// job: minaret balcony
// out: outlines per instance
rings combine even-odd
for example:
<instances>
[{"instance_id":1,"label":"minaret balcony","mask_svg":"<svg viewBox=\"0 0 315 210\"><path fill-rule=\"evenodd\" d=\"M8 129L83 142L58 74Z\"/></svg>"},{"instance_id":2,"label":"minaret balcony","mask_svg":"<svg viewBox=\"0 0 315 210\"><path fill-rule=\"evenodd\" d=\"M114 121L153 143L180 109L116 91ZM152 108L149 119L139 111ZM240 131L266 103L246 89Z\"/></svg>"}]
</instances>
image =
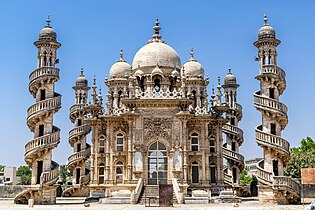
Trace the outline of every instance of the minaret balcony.
<instances>
[{"instance_id":1,"label":"minaret balcony","mask_svg":"<svg viewBox=\"0 0 315 210\"><path fill-rule=\"evenodd\" d=\"M227 124L223 126L223 132L229 134L230 134L237 137L237 139L242 140L238 142L241 144L243 141L243 131L239 128L237 126L229 125L231 124Z\"/></svg>"},{"instance_id":2,"label":"minaret balcony","mask_svg":"<svg viewBox=\"0 0 315 210\"><path fill-rule=\"evenodd\" d=\"M261 95L260 96L260 91L259 91L254 94L254 106L255 104L256 108L260 108L269 111L274 112L274 111L279 113L284 116L287 117L287 115L288 109L286 105L282 103L277 100L265 97Z\"/></svg>"},{"instance_id":3,"label":"minaret balcony","mask_svg":"<svg viewBox=\"0 0 315 210\"><path fill-rule=\"evenodd\" d=\"M260 74L272 74L278 76L281 80L285 80L286 74L284 70L283 70L279 67L275 65L270 64L268 65L262 65L262 67L260 71Z\"/></svg>"},{"instance_id":4,"label":"minaret balcony","mask_svg":"<svg viewBox=\"0 0 315 210\"><path fill-rule=\"evenodd\" d=\"M69 132L69 143L70 143L72 147L74 143L77 138L81 136L85 135L89 133L91 129L89 125L85 124L77 127L76 127Z\"/></svg>"},{"instance_id":5,"label":"minaret balcony","mask_svg":"<svg viewBox=\"0 0 315 210\"><path fill-rule=\"evenodd\" d=\"M77 152L73 154L70 157L69 155L68 161L68 165L70 169L71 165L75 164L75 163L85 159L88 159L89 155L90 157L91 151L91 147L87 148L79 152Z\"/></svg>"},{"instance_id":6,"label":"minaret balcony","mask_svg":"<svg viewBox=\"0 0 315 210\"><path fill-rule=\"evenodd\" d=\"M244 166L244 156L243 156L240 154L236 152L226 148L227 147L223 147L223 154L224 158L235 161L241 164L243 167L241 167L242 169Z\"/></svg>"}]
</instances>

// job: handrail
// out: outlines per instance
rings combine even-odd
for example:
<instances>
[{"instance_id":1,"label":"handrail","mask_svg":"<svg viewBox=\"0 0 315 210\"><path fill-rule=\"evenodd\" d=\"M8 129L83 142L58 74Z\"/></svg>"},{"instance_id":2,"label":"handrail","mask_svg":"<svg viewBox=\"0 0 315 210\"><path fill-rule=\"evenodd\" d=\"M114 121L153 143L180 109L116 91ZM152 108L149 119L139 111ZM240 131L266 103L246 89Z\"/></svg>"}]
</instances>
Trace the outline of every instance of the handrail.
<instances>
[{"instance_id":1,"label":"handrail","mask_svg":"<svg viewBox=\"0 0 315 210\"><path fill-rule=\"evenodd\" d=\"M53 110L60 107L61 105L61 95L57 95L59 96L43 100L36 103L29 107L27 111L28 117L29 118L36 113L43 110Z\"/></svg>"},{"instance_id":2,"label":"handrail","mask_svg":"<svg viewBox=\"0 0 315 210\"><path fill-rule=\"evenodd\" d=\"M91 152L91 147L87 148L79 152L77 152L69 156L68 161L68 165L72 164L74 162L79 159L86 158L84 157L88 158L90 156Z\"/></svg>"},{"instance_id":3,"label":"handrail","mask_svg":"<svg viewBox=\"0 0 315 210\"><path fill-rule=\"evenodd\" d=\"M289 142L282 138L276 135L271 134L263 132L260 128L261 128L261 124L260 126L256 127L256 140L258 143L262 142L260 143L271 145L278 148L288 154L290 153L290 146Z\"/></svg>"},{"instance_id":4,"label":"handrail","mask_svg":"<svg viewBox=\"0 0 315 210\"><path fill-rule=\"evenodd\" d=\"M273 176L271 172L267 171L263 168L264 166L264 161L263 159L261 160L257 163L257 178L269 184L271 184L273 179Z\"/></svg>"},{"instance_id":5,"label":"handrail","mask_svg":"<svg viewBox=\"0 0 315 210\"><path fill-rule=\"evenodd\" d=\"M42 185L50 183L52 181L56 181L54 180L58 179L59 171L59 164L53 161L52 162L53 169L49 171L45 172L42 173L40 177L40 184Z\"/></svg>"},{"instance_id":6,"label":"handrail","mask_svg":"<svg viewBox=\"0 0 315 210\"><path fill-rule=\"evenodd\" d=\"M88 133L90 130L90 126L86 124L83 124L83 125L76 127L71 130L70 129L69 135L69 139L73 138L76 134L77 135L83 134L81 135Z\"/></svg>"},{"instance_id":7,"label":"handrail","mask_svg":"<svg viewBox=\"0 0 315 210\"><path fill-rule=\"evenodd\" d=\"M241 139L243 139L243 131L241 129L236 126L234 126L229 124L225 124L223 127L223 131L229 132L234 135Z\"/></svg>"},{"instance_id":8,"label":"handrail","mask_svg":"<svg viewBox=\"0 0 315 210\"><path fill-rule=\"evenodd\" d=\"M45 76L55 76L59 78L59 68L53 67L40 67L35 70L29 75L29 80L31 84L35 79L37 79L38 77Z\"/></svg>"},{"instance_id":9,"label":"handrail","mask_svg":"<svg viewBox=\"0 0 315 210\"><path fill-rule=\"evenodd\" d=\"M230 150L225 147L223 147L223 155L227 157L230 157L230 159L233 159L238 161L242 163L244 163L244 156L243 156L240 154L234 151Z\"/></svg>"},{"instance_id":10,"label":"handrail","mask_svg":"<svg viewBox=\"0 0 315 210\"><path fill-rule=\"evenodd\" d=\"M180 189L179 184L178 186L178 182L176 178L173 178L172 182L173 186L173 189L177 200L179 204L182 204L184 200L184 196Z\"/></svg>"},{"instance_id":11,"label":"handrail","mask_svg":"<svg viewBox=\"0 0 315 210\"><path fill-rule=\"evenodd\" d=\"M275 65L263 65L260 71L261 74L268 73L270 74L271 73L279 76L280 78L285 79L286 75L285 71L283 70L279 67Z\"/></svg>"},{"instance_id":12,"label":"handrail","mask_svg":"<svg viewBox=\"0 0 315 210\"><path fill-rule=\"evenodd\" d=\"M27 155L27 153L34 149L39 148L43 146L46 146L50 144L59 143L60 139L60 130L58 130L53 133L44 135L45 136L38 137L28 142L25 146L25 155Z\"/></svg>"},{"instance_id":13,"label":"handrail","mask_svg":"<svg viewBox=\"0 0 315 210\"><path fill-rule=\"evenodd\" d=\"M285 115L287 115L288 109L286 105L277 100L265 97L261 95L260 96L260 91L257 91L254 95L254 104L257 105L258 105L272 109L273 109L277 110L281 112Z\"/></svg>"},{"instance_id":14,"label":"handrail","mask_svg":"<svg viewBox=\"0 0 315 210\"><path fill-rule=\"evenodd\" d=\"M276 188L288 188L297 193L301 192L300 191L300 184L290 177L282 176L274 176L273 179L273 187Z\"/></svg>"}]
</instances>

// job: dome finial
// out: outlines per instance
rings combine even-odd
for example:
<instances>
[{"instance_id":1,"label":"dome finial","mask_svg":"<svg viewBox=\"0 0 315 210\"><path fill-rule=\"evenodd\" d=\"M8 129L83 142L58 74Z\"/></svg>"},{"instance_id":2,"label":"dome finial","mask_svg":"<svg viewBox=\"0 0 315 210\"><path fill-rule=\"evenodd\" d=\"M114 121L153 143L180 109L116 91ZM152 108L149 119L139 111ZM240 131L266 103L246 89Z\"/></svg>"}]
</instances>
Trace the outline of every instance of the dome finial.
<instances>
[{"instance_id":1,"label":"dome finial","mask_svg":"<svg viewBox=\"0 0 315 210\"><path fill-rule=\"evenodd\" d=\"M159 25L158 17L157 19L156 17L155 26L153 28L155 32L153 36L152 35L153 40L160 40L161 38L161 34L160 36L159 31L161 28Z\"/></svg>"},{"instance_id":2,"label":"dome finial","mask_svg":"<svg viewBox=\"0 0 315 210\"><path fill-rule=\"evenodd\" d=\"M264 25L268 25L267 21L268 21L267 15L268 14L264 13Z\"/></svg>"},{"instance_id":3,"label":"dome finial","mask_svg":"<svg viewBox=\"0 0 315 210\"><path fill-rule=\"evenodd\" d=\"M83 72L84 74L84 71L82 67L81 67L80 71L81 75L79 76L84 76Z\"/></svg>"},{"instance_id":4,"label":"dome finial","mask_svg":"<svg viewBox=\"0 0 315 210\"><path fill-rule=\"evenodd\" d=\"M228 69L229 72L227 73L232 74L230 65Z\"/></svg>"},{"instance_id":5,"label":"dome finial","mask_svg":"<svg viewBox=\"0 0 315 210\"><path fill-rule=\"evenodd\" d=\"M46 20L48 28L49 26L50 28L50 21L51 23L50 14L48 14L48 16Z\"/></svg>"},{"instance_id":6,"label":"dome finial","mask_svg":"<svg viewBox=\"0 0 315 210\"><path fill-rule=\"evenodd\" d=\"M194 50L195 49L191 48L190 53L190 57L188 61L197 61L194 57Z\"/></svg>"},{"instance_id":7,"label":"dome finial","mask_svg":"<svg viewBox=\"0 0 315 210\"><path fill-rule=\"evenodd\" d=\"M126 62L123 58L123 50L121 47L120 52L120 56L119 60L116 61L118 62Z\"/></svg>"}]
</instances>

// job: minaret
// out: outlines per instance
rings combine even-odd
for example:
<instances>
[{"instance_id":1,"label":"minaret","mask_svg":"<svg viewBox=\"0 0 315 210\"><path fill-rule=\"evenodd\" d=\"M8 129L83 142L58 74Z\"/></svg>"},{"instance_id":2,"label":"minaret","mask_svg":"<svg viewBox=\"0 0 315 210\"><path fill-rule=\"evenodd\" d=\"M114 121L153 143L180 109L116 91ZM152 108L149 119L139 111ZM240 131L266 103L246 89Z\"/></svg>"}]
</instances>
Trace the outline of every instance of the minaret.
<instances>
[{"instance_id":1,"label":"minaret","mask_svg":"<svg viewBox=\"0 0 315 210\"><path fill-rule=\"evenodd\" d=\"M230 184L239 185L240 183L240 173L244 167L244 158L239 152L239 148L243 142L243 132L238 126L239 121L242 119L242 106L237 103L237 90L239 86L236 81L236 77L232 73L229 67L229 72L225 77L223 86L225 94L225 98L226 104L230 107L227 111L227 117L230 121L225 125L223 127L223 131L226 135L226 142L223 146L223 152L224 156L227 160L227 171L225 174L227 175L225 181Z\"/></svg>"},{"instance_id":2,"label":"minaret","mask_svg":"<svg viewBox=\"0 0 315 210\"><path fill-rule=\"evenodd\" d=\"M88 85L88 82L83 73L83 68L81 68L81 74L76 80L75 86L73 88L75 92L75 103L70 109L70 120L74 123L74 127L69 133L69 143L73 148L73 153L68 159L68 169L72 172L73 176L73 188L66 190L62 195L67 196L75 195L76 189L80 189L89 182L89 172L86 168L86 161L90 156L91 152L90 145L86 143L87 139L86 138L87 135L91 130L84 120L84 116L88 113L86 111L88 96L88 92L90 88ZM82 194L76 195L78 196L83 195Z\"/></svg>"},{"instance_id":3,"label":"minaret","mask_svg":"<svg viewBox=\"0 0 315 210\"><path fill-rule=\"evenodd\" d=\"M285 78L286 74L284 70L277 66L277 47L280 43L280 40L276 39L276 34L274 29L268 24L266 14L264 17L264 24L258 32L258 40L254 44L258 49L258 58L260 69L259 74L255 77L260 83L260 90L254 93L254 104L257 110L262 113L262 124L256 127L256 143L263 148L264 154L264 159L257 164L257 177L260 185L259 192L260 201L274 199L279 203L283 203L285 198L287 202L293 202L299 199L299 184L289 177L284 177L284 168L290 157L290 145L288 141L281 137L281 133L287 125L288 121L287 113L288 109L286 105L280 102L280 97L283 93L286 87L286 82ZM268 196L273 195L273 197Z\"/></svg>"},{"instance_id":4,"label":"minaret","mask_svg":"<svg viewBox=\"0 0 315 210\"><path fill-rule=\"evenodd\" d=\"M23 202L23 198L33 198L36 204L51 204L55 203L56 195L56 188L54 185L58 179L59 165L52 160L52 150L60 143L60 129L53 125L53 116L61 107L61 95L55 92L55 84L59 79L59 69L54 66L58 63L58 61L56 53L61 44L56 41L56 33L50 25L50 18L48 17L46 26L39 32L39 38L34 44L38 49L38 68L30 74L29 91L35 99L35 103L27 111L27 125L34 134L34 139L30 140L25 146L25 162L32 167L32 178L31 183L32 187L29 192L30 195L22 194L17 196L15 202Z\"/></svg>"}]
</instances>

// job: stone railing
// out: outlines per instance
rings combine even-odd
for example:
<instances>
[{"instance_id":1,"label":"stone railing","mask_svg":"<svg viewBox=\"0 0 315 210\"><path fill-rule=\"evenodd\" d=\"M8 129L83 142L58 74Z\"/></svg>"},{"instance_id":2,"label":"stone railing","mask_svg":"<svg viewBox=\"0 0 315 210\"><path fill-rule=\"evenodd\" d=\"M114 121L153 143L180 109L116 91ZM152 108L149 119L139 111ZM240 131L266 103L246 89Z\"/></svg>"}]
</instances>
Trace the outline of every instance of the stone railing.
<instances>
[{"instance_id":1,"label":"stone railing","mask_svg":"<svg viewBox=\"0 0 315 210\"><path fill-rule=\"evenodd\" d=\"M260 72L262 74L266 73L269 74L273 74L278 75L281 79L285 79L286 75L285 71L283 70L279 67L275 65L263 65Z\"/></svg>"},{"instance_id":2,"label":"stone railing","mask_svg":"<svg viewBox=\"0 0 315 210\"><path fill-rule=\"evenodd\" d=\"M76 105L72 105L70 108L70 114L71 114L76 111L79 110L85 109L84 108L88 105L82 104L74 104Z\"/></svg>"},{"instance_id":3,"label":"stone railing","mask_svg":"<svg viewBox=\"0 0 315 210\"><path fill-rule=\"evenodd\" d=\"M89 133L90 129L90 126L86 124L79 126L73 129L69 132L69 140L79 135L84 135L88 133Z\"/></svg>"},{"instance_id":4,"label":"stone railing","mask_svg":"<svg viewBox=\"0 0 315 210\"><path fill-rule=\"evenodd\" d=\"M243 131L239 128L236 126L231 125L227 124L223 126L223 132L229 133L235 136L240 139L243 139Z\"/></svg>"},{"instance_id":5,"label":"stone railing","mask_svg":"<svg viewBox=\"0 0 315 210\"><path fill-rule=\"evenodd\" d=\"M35 114L41 111L45 110L55 110L60 108L61 106L61 97L59 94L57 97L51 98L44 100L38 102L34 104L30 107L29 107L27 111L28 117L28 119Z\"/></svg>"},{"instance_id":6,"label":"stone railing","mask_svg":"<svg viewBox=\"0 0 315 210\"><path fill-rule=\"evenodd\" d=\"M32 72L29 76L30 85L34 80L35 80L40 77L45 76L54 76L58 78L59 78L59 69L54 67L41 67L37 69Z\"/></svg>"},{"instance_id":7,"label":"stone railing","mask_svg":"<svg viewBox=\"0 0 315 210\"><path fill-rule=\"evenodd\" d=\"M238 162L244 163L244 157L240 154L231 150L227 149L228 148L223 147L223 156L228 159L232 159Z\"/></svg>"},{"instance_id":8,"label":"stone railing","mask_svg":"<svg viewBox=\"0 0 315 210\"><path fill-rule=\"evenodd\" d=\"M226 173L224 173L224 182L227 184L232 185L232 175L230 175Z\"/></svg>"},{"instance_id":9,"label":"stone railing","mask_svg":"<svg viewBox=\"0 0 315 210\"><path fill-rule=\"evenodd\" d=\"M45 147L46 148L50 145L54 146L55 145L59 143L60 139L60 131L58 128L56 131L50 134L47 134L43 136L39 137L36 138L28 142L25 146L25 156L27 156L29 152L30 152L39 148Z\"/></svg>"},{"instance_id":10,"label":"stone railing","mask_svg":"<svg viewBox=\"0 0 315 210\"><path fill-rule=\"evenodd\" d=\"M242 112L242 106L241 105L237 103L233 103L230 107L232 109L236 110L240 112Z\"/></svg>"},{"instance_id":11,"label":"stone railing","mask_svg":"<svg viewBox=\"0 0 315 210\"><path fill-rule=\"evenodd\" d=\"M166 90L166 91L161 90L157 92L153 87L150 92L148 89L144 91L136 91L136 98L147 99L156 99L154 98L161 99L178 99L182 97L182 93L180 89L178 92L175 88L173 91Z\"/></svg>"},{"instance_id":12,"label":"stone railing","mask_svg":"<svg viewBox=\"0 0 315 210\"><path fill-rule=\"evenodd\" d=\"M267 146L273 147L279 150L279 149L288 154L290 153L290 146L289 142L279 136L270 134L265 132L261 131L261 125L256 128L256 140L258 144L261 144Z\"/></svg>"},{"instance_id":13,"label":"stone railing","mask_svg":"<svg viewBox=\"0 0 315 210\"><path fill-rule=\"evenodd\" d=\"M68 161L68 165L70 165L77 161L81 159L88 158L90 156L91 152L91 147L89 147L79 152L77 152L73 154L70 157L69 155Z\"/></svg>"},{"instance_id":14,"label":"stone railing","mask_svg":"<svg viewBox=\"0 0 315 210\"><path fill-rule=\"evenodd\" d=\"M131 197L131 201L130 199L131 204L136 204L138 201L140 197L142 190L144 186L144 182L142 178L139 178L137 185L134 191L133 193L132 191Z\"/></svg>"},{"instance_id":15,"label":"stone railing","mask_svg":"<svg viewBox=\"0 0 315 210\"><path fill-rule=\"evenodd\" d=\"M41 185L48 185L48 184L56 182L59 176L59 167L58 163L57 163L53 161L52 162L52 170L50 171L44 172L41 174L40 181Z\"/></svg>"},{"instance_id":16,"label":"stone railing","mask_svg":"<svg viewBox=\"0 0 315 210\"><path fill-rule=\"evenodd\" d=\"M87 185L90 181L90 175L89 174L81 176L79 181L80 183L80 185Z\"/></svg>"},{"instance_id":17,"label":"stone railing","mask_svg":"<svg viewBox=\"0 0 315 210\"><path fill-rule=\"evenodd\" d=\"M288 109L286 105L274 99L271 99L260 95L260 91L259 91L254 94L254 103L256 106L260 106L265 107L267 108L276 110L284 114L285 115L287 115Z\"/></svg>"},{"instance_id":18,"label":"stone railing","mask_svg":"<svg viewBox=\"0 0 315 210\"><path fill-rule=\"evenodd\" d=\"M264 168L264 160L260 160L257 164L257 170L256 174L259 181L263 182L263 184L267 184L270 185L272 183L273 177L272 173L268 171L267 172Z\"/></svg>"},{"instance_id":19,"label":"stone railing","mask_svg":"<svg viewBox=\"0 0 315 210\"><path fill-rule=\"evenodd\" d=\"M278 189L282 189L286 190L288 189L298 194L300 193L300 184L294 180L290 177L282 176L274 176L273 179L273 188Z\"/></svg>"},{"instance_id":20,"label":"stone railing","mask_svg":"<svg viewBox=\"0 0 315 210\"><path fill-rule=\"evenodd\" d=\"M184 195L181 191L177 180L175 177L172 181L173 186L173 190L175 194L177 200L179 204L185 203L184 202Z\"/></svg>"}]
</instances>

